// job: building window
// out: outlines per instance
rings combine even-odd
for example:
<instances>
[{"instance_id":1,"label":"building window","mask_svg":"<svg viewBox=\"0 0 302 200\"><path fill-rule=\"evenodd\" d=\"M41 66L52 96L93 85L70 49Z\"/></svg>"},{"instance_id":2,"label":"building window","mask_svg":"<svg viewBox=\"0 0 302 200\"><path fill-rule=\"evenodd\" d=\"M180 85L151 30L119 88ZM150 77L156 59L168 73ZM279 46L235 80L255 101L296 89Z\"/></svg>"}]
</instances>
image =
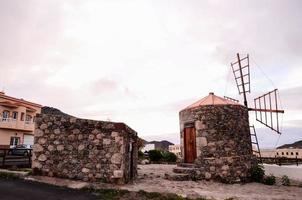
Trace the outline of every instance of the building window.
<instances>
[{"instance_id":1,"label":"building window","mask_svg":"<svg viewBox=\"0 0 302 200\"><path fill-rule=\"evenodd\" d=\"M278 151L277 154L278 155L279 155Z\"/></svg>"},{"instance_id":2,"label":"building window","mask_svg":"<svg viewBox=\"0 0 302 200\"><path fill-rule=\"evenodd\" d=\"M288 155L288 152L286 152L286 155Z\"/></svg>"},{"instance_id":3,"label":"building window","mask_svg":"<svg viewBox=\"0 0 302 200\"><path fill-rule=\"evenodd\" d=\"M293 151L292 153L291 151L291 155L294 155Z\"/></svg>"},{"instance_id":4,"label":"building window","mask_svg":"<svg viewBox=\"0 0 302 200\"><path fill-rule=\"evenodd\" d=\"M299 155L298 151L297 153L296 151L296 155Z\"/></svg>"},{"instance_id":5,"label":"building window","mask_svg":"<svg viewBox=\"0 0 302 200\"><path fill-rule=\"evenodd\" d=\"M20 137L11 137L10 144L11 146L15 146L19 144L20 142Z\"/></svg>"},{"instance_id":6,"label":"building window","mask_svg":"<svg viewBox=\"0 0 302 200\"><path fill-rule=\"evenodd\" d=\"M30 115L26 115L26 122L29 123L31 122L32 118L32 116Z\"/></svg>"},{"instance_id":7,"label":"building window","mask_svg":"<svg viewBox=\"0 0 302 200\"><path fill-rule=\"evenodd\" d=\"M12 117L14 120L17 120L18 116L18 112L13 112Z\"/></svg>"},{"instance_id":8,"label":"building window","mask_svg":"<svg viewBox=\"0 0 302 200\"><path fill-rule=\"evenodd\" d=\"M4 110L6 111L3 111L2 115L2 119L3 121L7 121L9 117L10 113L11 112Z\"/></svg>"},{"instance_id":9,"label":"building window","mask_svg":"<svg viewBox=\"0 0 302 200\"><path fill-rule=\"evenodd\" d=\"M282 155L284 155L284 152L282 152Z\"/></svg>"},{"instance_id":10,"label":"building window","mask_svg":"<svg viewBox=\"0 0 302 200\"><path fill-rule=\"evenodd\" d=\"M22 112L21 115L21 121L24 121L24 117L25 113Z\"/></svg>"}]
</instances>

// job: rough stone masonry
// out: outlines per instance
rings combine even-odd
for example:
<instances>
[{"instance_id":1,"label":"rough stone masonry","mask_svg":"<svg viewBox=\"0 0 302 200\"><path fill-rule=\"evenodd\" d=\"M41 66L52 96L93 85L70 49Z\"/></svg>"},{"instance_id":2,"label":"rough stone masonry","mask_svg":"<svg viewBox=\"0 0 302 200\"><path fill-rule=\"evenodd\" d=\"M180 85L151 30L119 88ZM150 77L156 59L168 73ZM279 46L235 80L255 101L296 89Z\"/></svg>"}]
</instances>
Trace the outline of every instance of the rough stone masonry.
<instances>
[{"instance_id":1,"label":"rough stone masonry","mask_svg":"<svg viewBox=\"0 0 302 200\"><path fill-rule=\"evenodd\" d=\"M126 183L133 179L137 174L137 133L133 130L123 123L106 122L75 118L68 116L42 114L37 116L36 120L36 124L32 163L33 173L53 177L57 177L82 180L94 182L97 181L111 183Z\"/></svg>"},{"instance_id":2,"label":"rough stone masonry","mask_svg":"<svg viewBox=\"0 0 302 200\"><path fill-rule=\"evenodd\" d=\"M186 126L192 124L196 131L196 145L197 157L195 161L196 169L192 175L196 178L199 179L215 180L228 183L240 182L244 182L248 180L250 176L250 171L252 164L253 158L249 123L248 114L248 110L246 107L239 105L206 105L190 109L186 109L180 112L181 142L183 158L184 156L184 146L183 142L184 138L184 131Z\"/></svg>"}]
</instances>

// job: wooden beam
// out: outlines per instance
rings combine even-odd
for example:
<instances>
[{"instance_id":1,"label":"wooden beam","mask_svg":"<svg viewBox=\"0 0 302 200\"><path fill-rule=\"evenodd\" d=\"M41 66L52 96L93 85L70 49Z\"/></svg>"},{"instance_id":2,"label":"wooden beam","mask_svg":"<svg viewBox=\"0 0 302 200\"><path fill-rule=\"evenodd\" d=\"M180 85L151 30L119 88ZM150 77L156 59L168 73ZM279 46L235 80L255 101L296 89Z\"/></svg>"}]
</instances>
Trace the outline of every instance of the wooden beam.
<instances>
[{"instance_id":1,"label":"wooden beam","mask_svg":"<svg viewBox=\"0 0 302 200\"><path fill-rule=\"evenodd\" d=\"M239 66L240 74L242 85L243 92L244 98L244 104L247 108L248 107L246 95L245 86L243 74L242 70L240 56L238 52L237 54L238 64Z\"/></svg>"},{"instance_id":2,"label":"wooden beam","mask_svg":"<svg viewBox=\"0 0 302 200\"><path fill-rule=\"evenodd\" d=\"M280 110L266 109L260 109L250 108L247 110L252 111L266 112L279 113L284 113L284 110Z\"/></svg>"}]
</instances>

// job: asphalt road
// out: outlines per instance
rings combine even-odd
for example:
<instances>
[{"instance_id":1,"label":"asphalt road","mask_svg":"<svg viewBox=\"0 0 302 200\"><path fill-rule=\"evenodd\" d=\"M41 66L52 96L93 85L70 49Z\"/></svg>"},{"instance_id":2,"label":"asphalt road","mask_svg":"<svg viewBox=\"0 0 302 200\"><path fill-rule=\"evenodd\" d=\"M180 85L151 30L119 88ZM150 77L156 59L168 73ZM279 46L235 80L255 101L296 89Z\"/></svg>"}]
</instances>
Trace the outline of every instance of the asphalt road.
<instances>
[{"instance_id":1,"label":"asphalt road","mask_svg":"<svg viewBox=\"0 0 302 200\"><path fill-rule=\"evenodd\" d=\"M0 199L3 200L97 200L97 198L93 195L82 191L64 188L33 182L21 180L6 180L0 179Z\"/></svg>"}]
</instances>

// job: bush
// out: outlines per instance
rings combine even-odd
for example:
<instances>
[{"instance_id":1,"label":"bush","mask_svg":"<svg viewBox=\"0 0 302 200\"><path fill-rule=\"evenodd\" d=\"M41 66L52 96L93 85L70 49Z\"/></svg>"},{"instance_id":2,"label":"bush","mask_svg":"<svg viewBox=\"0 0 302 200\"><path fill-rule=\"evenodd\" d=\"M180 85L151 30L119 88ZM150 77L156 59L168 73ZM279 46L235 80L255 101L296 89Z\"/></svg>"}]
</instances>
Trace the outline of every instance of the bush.
<instances>
[{"instance_id":1,"label":"bush","mask_svg":"<svg viewBox=\"0 0 302 200\"><path fill-rule=\"evenodd\" d=\"M149 154L150 161L156 161L154 162L160 161L163 157L162 153L160 152L162 151L156 150L151 150L147 153Z\"/></svg>"},{"instance_id":2,"label":"bush","mask_svg":"<svg viewBox=\"0 0 302 200\"><path fill-rule=\"evenodd\" d=\"M290 180L288 176L284 175L283 177L282 175L281 181L282 185L287 186L291 185L290 184Z\"/></svg>"},{"instance_id":3,"label":"bush","mask_svg":"<svg viewBox=\"0 0 302 200\"><path fill-rule=\"evenodd\" d=\"M276 177L275 176L271 174L271 175L265 177L263 183L267 185L274 185L276 182Z\"/></svg>"},{"instance_id":4,"label":"bush","mask_svg":"<svg viewBox=\"0 0 302 200\"><path fill-rule=\"evenodd\" d=\"M144 153L140 150L139 152L138 150L138 159L143 160L145 157Z\"/></svg>"},{"instance_id":5,"label":"bush","mask_svg":"<svg viewBox=\"0 0 302 200\"><path fill-rule=\"evenodd\" d=\"M0 179L19 179L19 176L16 174L8 172L0 172Z\"/></svg>"},{"instance_id":6,"label":"bush","mask_svg":"<svg viewBox=\"0 0 302 200\"><path fill-rule=\"evenodd\" d=\"M176 162L177 158L177 157L174 153L166 151L167 152L164 152L162 153L163 157L163 161L168 162Z\"/></svg>"},{"instance_id":7,"label":"bush","mask_svg":"<svg viewBox=\"0 0 302 200\"><path fill-rule=\"evenodd\" d=\"M251 170L251 177L252 181L259 182L263 182L264 176L265 174L264 167L260 165L254 165Z\"/></svg>"}]
</instances>

